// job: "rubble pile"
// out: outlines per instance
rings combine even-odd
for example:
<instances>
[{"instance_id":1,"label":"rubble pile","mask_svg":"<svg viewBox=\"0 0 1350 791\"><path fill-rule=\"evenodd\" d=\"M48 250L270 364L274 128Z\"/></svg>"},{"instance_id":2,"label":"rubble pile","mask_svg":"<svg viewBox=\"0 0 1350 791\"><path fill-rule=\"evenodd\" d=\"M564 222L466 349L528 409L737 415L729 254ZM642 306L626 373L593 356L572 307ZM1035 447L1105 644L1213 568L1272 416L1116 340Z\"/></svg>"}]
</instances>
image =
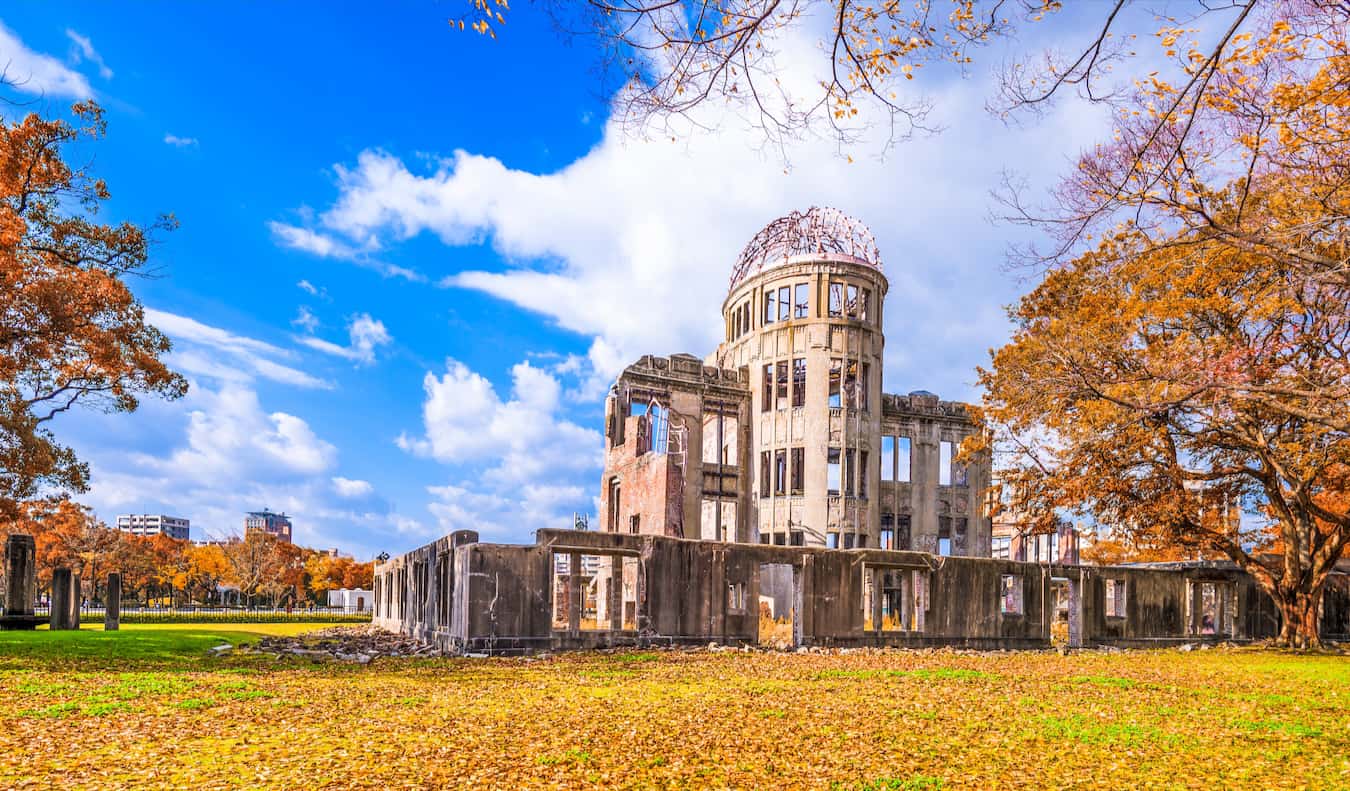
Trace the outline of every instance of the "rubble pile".
<instances>
[{"instance_id":1,"label":"rubble pile","mask_svg":"<svg viewBox=\"0 0 1350 791\"><path fill-rule=\"evenodd\" d=\"M216 656L231 652L272 654L279 658L288 655L327 661L353 662L364 665L377 658L388 657L439 657L447 654L434 646L423 644L410 637L393 633L370 625L331 627L294 636L265 636L256 643L236 646L225 644L211 649Z\"/></svg>"}]
</instances>

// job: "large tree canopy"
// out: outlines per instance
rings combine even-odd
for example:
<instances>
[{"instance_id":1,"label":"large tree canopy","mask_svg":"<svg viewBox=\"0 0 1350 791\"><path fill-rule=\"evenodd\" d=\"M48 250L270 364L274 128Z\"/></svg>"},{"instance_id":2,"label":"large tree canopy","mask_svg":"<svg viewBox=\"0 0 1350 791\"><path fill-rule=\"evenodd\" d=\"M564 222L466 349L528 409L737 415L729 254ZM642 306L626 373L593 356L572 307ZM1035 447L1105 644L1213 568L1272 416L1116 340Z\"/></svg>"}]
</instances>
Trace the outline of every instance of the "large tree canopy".
<instances>
[{"instance_id":1,"label":"large tree canopy","mask_svg":"<svg viewBox=\"0 0 1350 791\"><path fill-rule=\"evenodd\" d=\"M1350 539L1350 131L1350 17L1331 5L1291 2L1260 18L1256 30L1234 33L1218 56L1194 48L1188 55L1196 78L1179 85L1148 79L1117 105L1115 138L1084 154L1047 214L1021 216L1056 231L1057 247L1032 259L1048 268L1045 278L1013 311L1016 334L981 375L996 452L1024 506L1050 515L1056 508L1083 508L1139 544L1190 547L1221 553L1251 572L1282 608L1286 643L1315 645L1317 609L1325 579ZM1234 503L1248 511L1242 524L1229 518Z\"/></svg>"},{"instance_id":2,"label":"large tree canopy","mask_svg":"<svg viewBox=\"0 0 1350 791\"><path fill-rule=\"evenodd\" d=\"M109 195L106 185L82 167L71 167L63 158L71 143L99 138L104 132L101 110L90 102L72 108L78 126L32 114L15 123L0 117L0 520L19 518L21 502L56 490L81 491L87 487L88 470L71 449L60 444L49 429L53 419L80 403L113 411L133 411L144 392L175 399L186 391L186 380L166 367L162 359L171 347L167 338L144 321L143 308L128 287L125 278L146 271L149 242L146 229L131 223L99 224L95 213Z\"/></svg>"}]
</instances>

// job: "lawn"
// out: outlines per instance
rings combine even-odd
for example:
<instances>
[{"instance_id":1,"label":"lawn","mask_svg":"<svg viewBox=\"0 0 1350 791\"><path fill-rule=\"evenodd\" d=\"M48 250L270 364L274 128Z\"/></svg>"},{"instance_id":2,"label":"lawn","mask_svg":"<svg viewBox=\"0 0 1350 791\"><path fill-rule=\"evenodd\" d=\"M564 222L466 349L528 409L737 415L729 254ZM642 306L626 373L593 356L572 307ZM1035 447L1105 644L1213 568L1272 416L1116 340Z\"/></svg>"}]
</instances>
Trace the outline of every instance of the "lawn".
<instances>
[{"instance_id":1,"label":"lawn","mask_svg":"<svg viewBox=\"0 0 1350 791\"><path fill-rule=\"evenodd\" d=\"M365 667L256 656L209 657L210 646L300 629L301 624L133 627L117 633L0 633L0 788L81 787L309 788L515 787L951 789L973 787L1350 788L1350 657L1300 656L1257 650L1051 653L861 652L821 655L724 652L644 652L561 655L544 659L381 659Z\"/></svg>"}]
</instances>

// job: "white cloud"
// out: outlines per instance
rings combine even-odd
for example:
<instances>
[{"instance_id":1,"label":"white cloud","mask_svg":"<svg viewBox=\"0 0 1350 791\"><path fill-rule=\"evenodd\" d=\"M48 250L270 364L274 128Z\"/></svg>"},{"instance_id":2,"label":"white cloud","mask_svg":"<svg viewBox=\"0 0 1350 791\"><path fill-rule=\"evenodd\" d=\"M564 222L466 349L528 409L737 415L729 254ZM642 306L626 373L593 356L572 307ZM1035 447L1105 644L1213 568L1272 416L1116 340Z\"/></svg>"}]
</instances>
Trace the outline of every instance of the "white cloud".
<instances>
[{"instance_id":1,"label":"white cloud","mask_svg":"<svg viewBox=\"0 0 1350 791\"><path fill-rule=\"evenodd\" d=\"M355 316L348 324L349 346L343 346L312 336L297 337L298 342L316 350L363 364L370 364L375 362L375 350L392 342L392 338L382 321L374 319L367 312ZM316 319L306 309L301 308L302 315L294 323L301 323L302 319L318 324Z\"/></svg>"},{"instance_id":2,"label":"white cloud","mask_svg":"<svg viewBox=\"0 0 1350 791\"><path fill-rule=\"evenodd\" d=\"M903 391L924 387L951 397L972 397L973 369L1008 331L1001 306L1015 297L1017 285L998 271L1009 229L989 227L987 194L1007 161L1044 175L1053 173L1101 128L1095 120L1067 115L1055 119L1054 144L1047 145L1045 130L1008 130L983 117L950 118L944 135L908 143L884 162L849 164L823 143L806 142L792 153L796 167L786 176L779 161L748 152L752 133L696 136L685 145L627 139L612 125L597 148L558 172L539 175L509 168L497 159L459 151L428 174L416 174L391 154L374 149L363 152L352 169L339 169L340 195L321 220L333 233L359 244L384 244L429 231L450 246L489 240L512 264L504 271L465 271L447 277L442 284L486 293L541 315L592 340L590 356L597 377L584 391L598 396L624 363L644 353L709 352L721 338L720 308L734 259L755 232L774 217L814 205L833 205L865 221L877 235L891 289L887 301L888 385ZM969 106L980 100L984 87L957 82L947 88L944 105Z\"/></svg>"},{"instance_id":3,"label":"white cloud","mask_svg":"<svg viewBox=\"0 0 1350 791\"><path fill-rule=\"evenodd\" d=\"M94 92L85 76L73 70L54 57L32 51L9 29L0 23L0 68L6 81L19 91L31 94L79 99L91 98Z\"/></svg>"},{"instance_id":4,"label":"white cloud","mask_svg":"<svg viewBox=\"0 0 1350 791\"><path fill-rule=\"evenodd\" d=\"M445 530L468 528L522 537L521 526L565 526L571 510L589 502L586 486L577 482L597 474L601 465L601 435L595 430L584 428L559 415L563 386L549 371L522 362L513 367L511 396L503 401L489 380L455 360L447 360L445 373L439 376L429 371L424 378L423 437L399 436L397 443L407 451L475 472L475 477L427 490L437 499L427 507Z\"/></svg>"},{"instance_id":5,"label":"white cloud","mask_svg":"<svg viewBox=\"0 0 1350 791\"><path fill-rule=\"evenodd\" d=\"M114 72L107 66L102 57L94 48L90 39L86 36L80 34L72 29L67 28L65 32L68 38L72 41L71 60L72 64L77 65L82 61L87 61L97 66L100 76L106 80L112 79Z\"/></svg>"},{"instance_id":6,"label":"white cloud","mask_svg":"<svg viewBox=\"0 0 1350 791\"><path fill-rule=\"evenodd\" d=\"M332 477L333 488L339 496L345 498L356 498L368 496L374 492L373 485L366 481L341 477Z\"/></svg>"},{"instance_id":7,"label":"white cloud","mask_svg":"<svg viewBox=\"0 0 1350 791\"><path fill-rule=\"evenodd\" d=\"M187 445L175 451L165 460L149 463L176 477L201 482L264 475L278 477L319 474L330 469L336 461L336 448L317 437L304 419L282 412L264 413L255 391L234 383L227 383L218 390L198 388L188 416Z\"/></svg>"},{"instance_id":8,"label":"white cloud","mask_svg":"<svg viewBox=\"0 0 1350 791\"><path fill-rule=\"evenodd\" d=\"M82 457L92 461L92 489L80 499L96 508L101 518L111 520L118 512L147 511L171 513L191 518L194 538L224 537L241 533L244 512L265 507L286 512L294 517L297 543L315 547L339 547L367 559L382 549L396 550L389 542L391 526L398 534L426 538L434 528L392 512L388 503L376 496L369 482L332 475L338 456L336 448L317 434L304 418L263 408L256 393L245 385L226 383L217 389L195 385L183 402L147 404L147 414L118 416L123 422L153 421L157 434L171 434L157 440L168 444L164 450L151 441L144 452L129 452L125 439L78 449Z\"/></svg>"},{"instance_id":9,"label":"white cloud","mask_svg":"<svg viewBox=\"0 0 1350 791\"><path fill-rule=\"evenodd\" d=\"M313 296L324 298L327 297L326 289L314 286L308 279L303 279L297 282L296 286Z\"/></svg>"},{"instance_id":10,"label":"white cloud","mask_svg":"<svg viewBox=\"0 0 1350 791\"><path fill-rule=\"evenodd\" d=\"M358 251L352 247L327 235L304 228L270 220L267 224L277 241L284 246L322 257L349 259L355 258Z\"/></svg>"},{"instance_id":11,"label":"white cloud","mask_svg":"<svg viewBox=\"0 0 1350 791\"><path fill-rule=\"evenodd\" d=\"M347 261L378 272L386 277L401 278L414 282L423 282L425 277L414 270L380 261L370 256L378 247L374 245L367 245L359 248L335 238L331 235L306 228L270 220L267 225L277 243L284 247L308 253L323 258L329 258Z\"/></svg>"},{"instance_id":12,"label":"white cloud","mask_svg":"<svg viewBox=\"0 0 1350 791\"><path fill-rule=\"evenodd\" d=\"M312 334L320 325L320 321L307 306L299 306L296 318L291 321L292 325L300 327L308 333Z\"/></svg>"},{"instance_id":13,"label":"white cloud","mask_svg":"<svg viewBox=\"0 0 1350 791\"><path fill-rule=\"evenodd\" d=\"M185 373L238 382L247 382L257 377L305 388L331 388L331 384L300 370L276 361L290 358L293 353L270 344L208 325L191 318L147 307L145 314L148 322L169 336L176 346L169 356L170 365Z\"/></svg>"},{"instance_id":14,"label":"white cloud","mask_svg":"<svg viewBox=\"0 0 1350 791\"><path fill-rule=\"evenodd\" d=\"M180 148L191 147L195 147L199 145L198 139L194 137L182 137L172 134L166 134L164 138L164 143Z\"/></svg>"}]
</instances>

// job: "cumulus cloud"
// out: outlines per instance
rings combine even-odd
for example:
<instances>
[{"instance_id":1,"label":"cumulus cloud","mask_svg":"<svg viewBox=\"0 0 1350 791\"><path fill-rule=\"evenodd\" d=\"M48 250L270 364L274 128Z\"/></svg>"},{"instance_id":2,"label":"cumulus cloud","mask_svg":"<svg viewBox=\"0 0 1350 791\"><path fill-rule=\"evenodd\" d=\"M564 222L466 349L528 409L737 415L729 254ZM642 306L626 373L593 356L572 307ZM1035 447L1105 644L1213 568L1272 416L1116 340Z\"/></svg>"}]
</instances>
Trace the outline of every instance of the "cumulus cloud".
<instances>
[{"instance_id":1,"label":"cumulus cloud","mask_svg":"<svg viewBox=\"0 0 1350 791\"><path fill-rule=\"evenodd\" d=\"M185 373L238 382L245 382L260 378L306 388L332 388L330 383L278 361L293 357L292 353L266 342L233 333L178 314L147 308L145 314L147 321L174 340L174 349L168 357L171 366Z\"/></svg>"},{"instance_id":2,"label":"cumulus cloud","mask_svg":"<svg viewBox=\"0 0 1350 791\"><path fill-rule=\"evenodd\" d=\"M336 447L316 436L305 420L283 412L266 413L262 409L255 391L234 383L227 383L218 390L201 389L189 414L185 445L160 462L151 464L182 478L204 481L264 473L274 476L312 475L328 471L336 461Z\"/></svg>"},{"instance_id":3,"label":"cumulus cloud","mask_svg":"<svg viewBox=\"0 0 1350 791\"><path fill-rule=\"evenodd\" d=\"M97 67L101 77L106 80L111 79L114 75L113 71L107 66L102 57L95 49L89 37L83 35L72 29L67 28L65 32L72 43L70 59L73 64L77 65L83 61L87 61Z\"/></svg>"},{"instance_id":4,"label":"cumulus cloud","mask_svg":"<svg viewBox=\"0 0 1350 791\"><path fill-rule=\"evenodd\" d=\"M194 137L182 137L172 134L166 134L164 138L164 143L178 148L195 147L199 145L198 139Z\"/></svg>"},{"instance_id":5,"label":"cumulus cloud","mask_svg":"<svg viewBox=\"0 0 1350 791\"><path fill-rule=\"evenodd\" d=\"M54 57L33 51L26 46L19 37L0 23L0 55L3 59L3 72L5 79L21 92L37 95L83 99L90 98L95 94L85 76L70 68Z\"/></svg>"},{"instance_id":6,"label":"cumulus cloud","mask_svg":"<svg viewBox=\"0 0 1350 791\"><path fill-rule=\"evenodd\" d=\"M297 342L327 354L340 357L362 364L370 364L374 362L376 349L392 342L392 338L382 321L374 319L367 313L355 315L348 324L349 345L344 346L312 336L298 337ZM317 324L312 314L302 307L302 315L293 323L301 323L302 319Z\"/></svg>"},{"instance_id":7,"label":"cumulus cloud","mask_svg":"<svg viewBox=\"0 0 1350 791\"><path fill-rule=\"evenodd\" d=\"M556 376L525 361L513 366L511 395L503 400L489 380L455 360L447 360L444 374L427 373L424 379L423 436L400 435L396 443L407 451L465 469L482 470L474 477L427 490L436 499L427 507L445 530L467 528L498 531L521 539L522 527L566 524L566 516L580 505L590 506L585 487L577 481L598 472L601 462L601 437L597 431L579 426L560 415L563 386Z\"/></svg>"},{"instance_id":8,"label":"cumulus cloud","mask_svg":"<svg viewBox=\"0 0 1350 791\"><path fill-rule=\"evenodd\" d=\"M990 226L988 194L1009 162L1047 181L1104 128L1103 118L1064 110L1037 129L1011 129L969 108L981 105L990 83L951 79L937 97L943 134L903 144L884 161L848 162L826 141L805 140L790 151L793 167L786 174L779 158L755 154L756 131L729 126L718 135L697 134L680 142L631 139L613 122L596 148L555 172L534 173L510 167L493 156L460 150L432 163L407 162L387 150L367 149L350 166L336 166L338 195L318 220L332 237L353 245L389 246L420 234L432 234L448 246L489 243L508 261L505 267L451 272L439 284L491 294L592 340L588 356L597 380L585 392L596 397L625 363L644 353L709 352L721 338L720 309L735 256L760 227L779 215L814 205L832 205L868 223L878 240L890 286L886 312L888 385L902 391L924 387L952 397L972 397L973 368L1008 331L1001 306L1015 298L1018 285L998 271L1010 230Z\"/></svg>"}]
</instances>

